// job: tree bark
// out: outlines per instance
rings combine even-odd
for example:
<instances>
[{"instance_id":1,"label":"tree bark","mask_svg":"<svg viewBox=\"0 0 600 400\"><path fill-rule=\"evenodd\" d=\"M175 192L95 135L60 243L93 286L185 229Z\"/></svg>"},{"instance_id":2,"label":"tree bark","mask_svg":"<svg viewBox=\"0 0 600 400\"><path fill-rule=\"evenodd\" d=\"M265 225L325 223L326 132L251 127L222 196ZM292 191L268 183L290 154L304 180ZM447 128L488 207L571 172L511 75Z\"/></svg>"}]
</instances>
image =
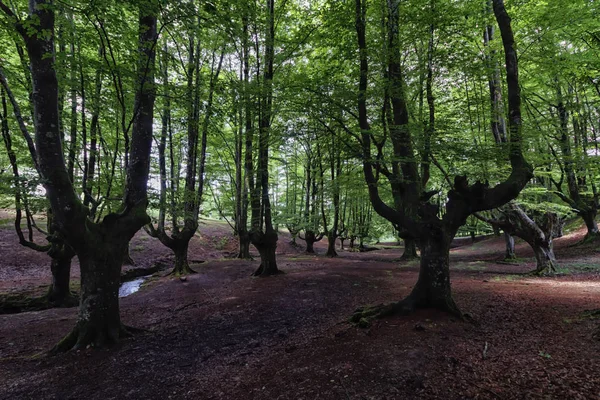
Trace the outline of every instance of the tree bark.
<instances>
[{"instance_id":1,"label":"tree bark","mask_svg":"<svg viewBox=\"0 0 600 400\"><path fill-rule=\"evenodd\" d=\"M318 242L320 240L313 231L309 230L305 231L305 235L304 239L306 243L306 253L311 254L315 254L314 245L314 243Z\"/></svg>"},{"instance_id":2,"label":"tree bark","mask_svg":"<svg viewBox=\"0 0 600 400\"><path fill-rule=\"evenodd\" d=\"M404 244L404 251L400 259L402 261L410 261L418 259L419 257L417 253L416 242L416 240L412 238L403 238Z\"/></svg>"},{"instance_id":3,"label":"tree bark","mask_svg":"<svg viewBox=\"0 0 600 400\"><path fill-rule=\"evenodd\" d=\"M600 232L596 223L595 218L597 213L594 209L586 211L580 214L581 218L584 220L587 230L586 239L596 238L600 237Z\"/></svg>"},{"instance_id":4,"label":"tree bark","mask_svg":"<svg viewBox=\"0 0 600 400\"><path fill-rule=\"evenodd\" d=\"M515 250L515 244L513 236L508 232L504 231L504 235L505 243L506 247L504 260L514 260L516 259Z\"/></svg>"},{"instance_id":5,"label":"tree bark","mask_svg":"<svg viewBox=\"0 0 600 400\"><path fill-rule=\"evenodd\" d=\"M243 229L238 232L239 248L237 259L252 259L250 252L250 246L251 244L250 235L247 229Z\"/></svg>"},{"instance_id":6,"label":"tree bark","mask_svg":"<svg viewBox=\"0 0 600 400\"><path fill-rule=\"evenodd\" d=\"M59 307L65 305L76 305L77 303L70 289L70 280L71 264L74 253L72 251L65 255L65 251L61 251L61 254L52 255L51 264L52 279L48 291L47 296L48 302Z\"/></svg>"},{"instance_id":7,"label":"tree bark","mask_svg":"<svg viewBox=\"0 0 600 400\"><path fill-rule=\"evenodd\" d=\"M336 251L335 246L336 237L334 233L334 230L332 229L327 236L328 242L328 247L327 249L326 256L331 257L337 257L338 255ZM342 242L342 250L343 248L343 240Z\"/></svg>"},{"instance_id":8,"label":"tree bark","mask_svg":"<svg viewBox=\"0 0 600 400\"><path fill-rule=\"evenodd\" d=\"M117 235L108 240L102 240L99 235L97 242L90 242L86 248L78 251L81 273L81 288L79 318L75 327L53 350L53 352L84 348L88 346L99 347L116 343L126 333L126 329L121 323L118 296L120 281L121 264L127 250L128 239Z\"/></svg>"},{"instance_id":9,"label":"tree bark","mask_svg":"<svg viewBox=\"0 0 600 400\"><path fill-rule=\"evenodd\" d=\"M174 253L175 257L175 264L171 274L178 276L183 275L192 274L196 272L190 268L188 260L188 253L189 243L192 237L185 237L176 239L174 245L172 249Z\"/></svg>"},{"instance_id":10,"label":"tree bark","mask_svg":"<svg viewBox=\"0 0 600 400\"><path fill-rule=\"evenodd\" d=\"M540 241L536 241L529 243L531 246L534 252L536 260L536 269L533 273L536 275L552 275L557 272L557 267L556 260L553 249L553 242L551 238L550 240Z\"/></svg>"},{"instance_id":11,"label":"tree bark","mask_svg":"<svg viewBox=\"0 0 600 400\"><path fill-rule=\"evenodd\" d=\"M259 267L253 274L253 276L261 277L265 277L280 274L281 272L278 268L276 260L277 235L274 231L271 234L258 231L251 232L252 238L252 244L256 247L259 252L261 262Z\"/></svg>"}]
</instances>

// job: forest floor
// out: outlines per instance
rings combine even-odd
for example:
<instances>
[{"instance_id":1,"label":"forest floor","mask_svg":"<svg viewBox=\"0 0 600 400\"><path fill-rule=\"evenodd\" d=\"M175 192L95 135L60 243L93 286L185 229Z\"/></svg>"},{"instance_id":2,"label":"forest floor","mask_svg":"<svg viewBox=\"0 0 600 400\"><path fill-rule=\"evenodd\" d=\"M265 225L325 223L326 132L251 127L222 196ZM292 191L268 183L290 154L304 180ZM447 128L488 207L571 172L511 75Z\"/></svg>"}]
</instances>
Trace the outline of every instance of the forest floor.
<instances>
[{"instance_id":1,"label":"forest floor","mask_svg":"<svg viewBox=\"0 0 600 400\"><path fill-rule=\"evenodd\" d=\"M162 275L148 280L140 291L121 299L122 320L127 324L148 330L107 350L88 349L54 356L44 354L75 325L77 307L0 315L0 399L348 399L600 399L600 316L589 311L600 308L600 249L598 245L572 246L584 235L581 229L555 241L562 274L558 277L536 278L523 274L535 268L532 254L522 242L517 245L518 264L498 263L504 252L504 241L495 237L451 250L451 272L455 301L475 322L462 322L436 311L424 310L407 317L396 316L377 321L367 330L348 324L348 318L358 306L396 301L407 295L417 279L418 263L398 263L402 251L398 246L365 253L342 251L333 259L324 256L326 242L315 246L319 255L307 255L299 248L289 245L289 236L280 234L278 265L286 274L265 279L249 277L260 262L231 259L237 246L228 225L204 220L189 252L197 273L183 281ZM49 280L49 258L20 247L8 221L0 227L0 293L41 293ZM164 246L142 232L132 241L131 254L138 267L173 260ZM79 271L74 262L72 278L76 285Z\"/></svg>"}]
</instances>

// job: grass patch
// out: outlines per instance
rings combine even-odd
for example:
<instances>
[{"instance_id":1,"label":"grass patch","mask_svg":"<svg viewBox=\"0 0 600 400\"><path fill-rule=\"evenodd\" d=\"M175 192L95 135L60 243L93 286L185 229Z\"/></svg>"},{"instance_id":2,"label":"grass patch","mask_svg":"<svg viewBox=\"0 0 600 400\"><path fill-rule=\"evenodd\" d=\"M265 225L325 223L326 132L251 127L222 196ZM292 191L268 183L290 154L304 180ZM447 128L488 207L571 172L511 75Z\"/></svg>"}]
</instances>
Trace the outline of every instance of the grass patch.
<instances>
[{"instance_id":1,"label":"grass patch","mask_svg":"<svg viewBox=\"0 0 600 400\"><path fill-rule=\"evenodd\" d=\"M510 281L510 282L519 280L523 277L522 276L513 274L509 274L505 275L498 275L494 276L491 280L497 282L503 282Z\"/></svg>"},{"instance_id":2,"label":"grass patch","mask_svg":"<svg viewBox=\"0 0 600 400\"><path fill-rule=\"evenodd\" d=\"M471 262L460 262L453 265L454 270L455 269L462 270L477 271L481 271L486 269L486 265L487 264L482 261L475 261Z\"/></svg>"}]
</instances>

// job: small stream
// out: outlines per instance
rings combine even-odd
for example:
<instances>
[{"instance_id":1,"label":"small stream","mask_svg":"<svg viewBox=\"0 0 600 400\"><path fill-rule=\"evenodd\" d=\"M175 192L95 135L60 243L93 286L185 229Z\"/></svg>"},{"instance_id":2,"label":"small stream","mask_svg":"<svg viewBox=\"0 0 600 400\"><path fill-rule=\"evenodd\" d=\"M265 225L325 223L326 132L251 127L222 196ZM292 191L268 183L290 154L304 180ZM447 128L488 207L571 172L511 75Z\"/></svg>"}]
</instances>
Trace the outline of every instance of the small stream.
<instances>
[{"instance_id":1,"label":"small stream","mask_svg":"<svg viewBox=\"0 0 600 400\"><path fill-rule=\"evenodd\" d=\"M126 297L138 291L143 283L150 275L146 276L140 277L133 280L122 283L119 289L119 297Z\"/></svg>"}]
</instances>

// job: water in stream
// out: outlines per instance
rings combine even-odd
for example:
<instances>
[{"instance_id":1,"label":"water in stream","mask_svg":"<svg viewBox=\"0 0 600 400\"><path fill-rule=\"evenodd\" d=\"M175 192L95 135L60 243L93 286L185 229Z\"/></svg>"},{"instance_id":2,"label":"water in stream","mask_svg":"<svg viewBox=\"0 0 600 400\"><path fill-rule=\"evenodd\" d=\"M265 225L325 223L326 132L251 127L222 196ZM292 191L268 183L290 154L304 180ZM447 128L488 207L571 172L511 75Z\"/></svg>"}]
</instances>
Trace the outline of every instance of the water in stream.
<instances>
[{"instance_id":1,"label":"water in stream","mask_svg":"<svg viewBox=\"0 0 600 400\"><path fill-rule=\"evenodd\" d=\"M130 295L138 291L143 282L149 277L147 276L142 276L144 277L137 278L133 280L125 282L122 283L119 289L119 297L125 297Z\"/></svg>"}]
</instances>

